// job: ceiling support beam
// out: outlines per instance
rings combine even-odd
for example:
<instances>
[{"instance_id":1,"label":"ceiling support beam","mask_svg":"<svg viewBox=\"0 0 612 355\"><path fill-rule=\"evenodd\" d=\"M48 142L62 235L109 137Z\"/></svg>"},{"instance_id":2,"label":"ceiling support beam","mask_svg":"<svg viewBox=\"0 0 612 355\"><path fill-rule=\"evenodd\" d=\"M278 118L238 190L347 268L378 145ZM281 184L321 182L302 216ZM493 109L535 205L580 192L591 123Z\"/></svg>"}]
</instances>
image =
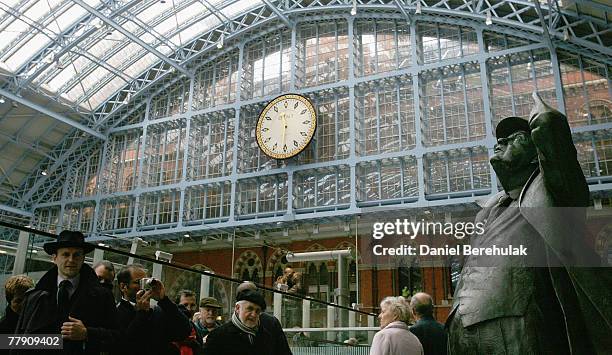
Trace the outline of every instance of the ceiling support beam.
<instances>
[{"instance_id":1,"label":"ceiling support beam","mask_svg":"<svg viewBox=\"0 0 612 355\"><path fill-rule=\"evenodd\" d=\"M534 2L535 8L540 20L541 26L544 36L545 41L550 51L554 51L554 46L551 39L548 26L545 19L540 5L539 0L535 0Z\"/></svg>"},{"instance_id":2,"label":"ceiling support beam","mask_svg":"<svg viewBox=\"0 0 612 355\"><path fill-rule=\"evenodd\" d=\"M136 79L118 70L105 61L101 60L90 53L79 49L80 50L73 51L99 65L105 69L112 73L116 76L119 77L127 83L128 83Z\"/></svg>"},{"instance_id":3,"label":"ceiling support beam","mask_svg":"<svg viewBox=\"0 0 612 355\"><path fill-rule=\"evenodd\" d=\"M166 63L175 68L175 69L191 78L193 74L173 60L149 45L131 33L111 19L106 16L102 13L89 5L82 0L74 0L74 2L81 6L89 12L93 14L109 26L113 28L121 33L132 41L136 43L144 48L148 51L153 54Z\"/></svg>"},{"instance_id":4,"label":"ceiling support beam","mask_svg":"<svg viewBox=\"0 0 612 355\"><path fill-rule=\"evenodd\" d=\"M407 11L406 10L404 6L400 1L401 0L394 0L394 2L402 14L406 19L408 24L411 24L412 20L410 13Z\"/></svg>"},{"instance_id":5,"label":"ceiling support beam","mask_svg":"<svg viewBox=\"0 0 612 355\"><path fill-rule=\"evenodd\" d=\"M4 89L0 89L0 94L6 98L28 107L34 110L64 123L89 134L102 140L106 140L108 138L101 133L96 131L91 128L81 124L71 119L50 110L42 106L32 102L22 97L16 95Z\"/></svg>"},{"instance_id":6,"label":"ceiling support beam","mask_svg":"<svg viewBox=\"0 0 612 355\"><path fill-rule=\"evenodd\" d=\"M208 2L208 0L200 0L200 3L212 14L219 19L221 23L226 23L230 24L230 27L233 32L234 27L233 25L233 21L215 7Z\"/></svg>"},{"instance_id":7,"label":"ceiling support beam","mask_svg":"<svg viewBox=\"0 0 612 355\"><path fill-rule=\"evenodd\" d=\"M263 0L264 3L277 15L280 20L286 24L289 28L293 28L294 24L275 6L272 4L270 0Z\"/></svg>"},{"instance_id":8,"label":"ceiling support beam","mask_svg":"<svg viewBox=\"0 0 612 355\"><path fill-rule=\"evenodd\" d=\"M24 215L22 216L31 217L34 215L30 212L26 211L9 206L4 204L0 204L0 210L1 210L15 214Z\"/></svg>"},{"instance_id":9,"label":"ceiling support beam","mask_svg":"<svg viewBox=\"0 0 612 355\"><path fill-rule=\"evenodd\" d=\"M33 143L28 142L18 137L13 137L2 132L0 132L0 136L10 142L21 147L32 151L39 155L43 156L52 161L55 161L55 158L47 153L41 150L40 147Z\"/></svg>"},{"instance_id":10,"label":"ceiling support beam","mask_svg":"<svg viewBox=\"0 0 612 355\"><path fill-rule=\"evenodd\" d=\"M587 6L602 11L606 13L612 13L612 6L608 5L603 2L598 2L590 0L570 0L568 1L563 1L563 4L566 8L572 5L581 6ZM605 14L604 17L605 19Z\"/></svg>"}]
</instances>

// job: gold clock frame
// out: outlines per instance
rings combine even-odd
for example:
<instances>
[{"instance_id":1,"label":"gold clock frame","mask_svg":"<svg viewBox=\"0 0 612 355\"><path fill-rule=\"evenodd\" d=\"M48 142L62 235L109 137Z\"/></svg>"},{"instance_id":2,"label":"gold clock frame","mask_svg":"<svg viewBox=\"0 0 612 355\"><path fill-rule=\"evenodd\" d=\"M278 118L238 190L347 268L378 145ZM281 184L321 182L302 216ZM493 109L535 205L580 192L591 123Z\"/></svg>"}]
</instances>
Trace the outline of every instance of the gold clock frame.
<instances>
[{"instance_id":1,"label":"gold clock frame","mask_svg":"<svg viewBox=\"0 0 612 355\"><path fill-rule=\"evenodd\" d=\"M291 158L301 153L310 143L313 139L317 126L317 114L311 101L305 96L298 94L283 94L270 101L264 108L259 115L256 127L256 138L258 146L266 155L274 159L282 160ZM268 111L278 103L288 99L294 99L303 103L310 112L314 120L314 124L308 130L305 143L301 145L292 153L276 153L268 149L263 142L261 134L261 127Z\"/></svg>"}]
</instances>

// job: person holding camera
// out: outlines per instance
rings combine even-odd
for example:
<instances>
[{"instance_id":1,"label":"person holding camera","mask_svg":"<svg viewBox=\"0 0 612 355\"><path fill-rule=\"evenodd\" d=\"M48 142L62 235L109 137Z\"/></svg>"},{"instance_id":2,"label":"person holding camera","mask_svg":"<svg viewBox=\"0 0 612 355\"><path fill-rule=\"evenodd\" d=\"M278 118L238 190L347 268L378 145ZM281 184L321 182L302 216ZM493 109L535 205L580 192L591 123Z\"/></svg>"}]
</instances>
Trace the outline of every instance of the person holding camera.
<instances>
[{"instance_id":1,"label":"person holding camera","mask_svg":"<svg viewBox=\"0 0 612 355\"><path fill-rule=\"evenodd\" d=\"M125 337L115 354L146 355L164 355L179 354L179 349L172 343L187 338L192 330L190 321L166 295L163 283L158 279L147 278L147 273L142 265L132 264L123 268L117 275L118 286L122 296L117 308L117 322L124 333ZM156 306L151 307L150 302L151 298L158 302Z\"/></svg>"}]
</instances>

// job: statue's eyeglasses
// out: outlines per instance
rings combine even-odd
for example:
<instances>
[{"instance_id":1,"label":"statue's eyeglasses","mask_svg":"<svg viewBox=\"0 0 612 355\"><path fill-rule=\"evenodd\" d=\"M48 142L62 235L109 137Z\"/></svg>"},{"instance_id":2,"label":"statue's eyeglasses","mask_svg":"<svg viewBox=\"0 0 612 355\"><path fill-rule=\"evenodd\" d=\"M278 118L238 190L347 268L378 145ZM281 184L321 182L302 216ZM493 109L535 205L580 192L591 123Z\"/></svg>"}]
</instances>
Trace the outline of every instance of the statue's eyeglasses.
<instances>
[{"instance_id":1,"label":"statue's eyeglasses","mask_svg":"<svg viewBox=\"0 0 612 355\"><path fill-rule=\"evenodd\" d=\"M509 137L498 138L497 141L498 144L506 144L515 140L520 137L523 138L527 136L528 134L527 132L519 131L507 136Z\"/></svg>"}]
</instances>

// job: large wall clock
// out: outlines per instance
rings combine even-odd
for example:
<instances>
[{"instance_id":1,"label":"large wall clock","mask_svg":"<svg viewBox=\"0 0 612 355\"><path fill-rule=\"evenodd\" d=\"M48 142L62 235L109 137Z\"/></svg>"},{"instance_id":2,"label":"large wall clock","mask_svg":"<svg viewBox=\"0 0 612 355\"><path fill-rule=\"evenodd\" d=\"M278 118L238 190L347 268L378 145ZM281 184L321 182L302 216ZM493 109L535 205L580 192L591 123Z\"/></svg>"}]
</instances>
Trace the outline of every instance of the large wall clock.
<instances>
[{"instance_id":1,"label":"large wall clock","mask_svg":"<svg viewBox=\"0 0 612 355\"><path fill-rule=\"evenodd\" d=\"M294 94L287 94L278 97L268 103L261 113L258 120L256 130L256 136L258 145L266 155L276 159L287 159L297 155L304 150L313 138L316 127L316 112L311 102L305 96Z\"/></svg>"}]
</instances>

